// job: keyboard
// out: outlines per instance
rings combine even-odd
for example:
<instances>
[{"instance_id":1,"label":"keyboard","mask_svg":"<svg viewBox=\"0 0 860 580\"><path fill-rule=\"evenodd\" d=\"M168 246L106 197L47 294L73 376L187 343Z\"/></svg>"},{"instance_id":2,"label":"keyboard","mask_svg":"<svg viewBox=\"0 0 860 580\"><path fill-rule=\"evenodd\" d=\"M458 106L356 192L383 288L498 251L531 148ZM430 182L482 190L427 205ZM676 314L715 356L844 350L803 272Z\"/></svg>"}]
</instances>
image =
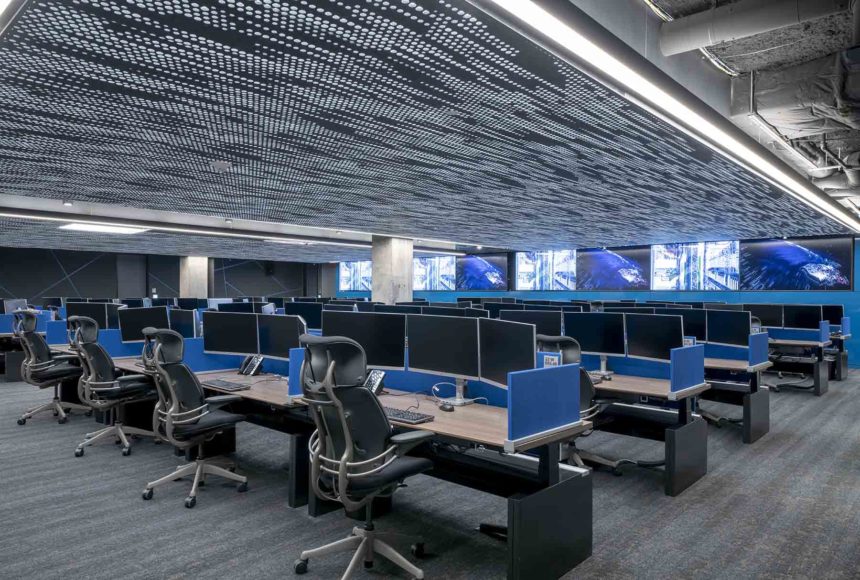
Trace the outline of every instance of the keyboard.
<instances>
[{"instance_id":1,"label":"keyboard","mask_svg":"<svg viewBox=\"0 0 860 580\"><path fill-rule=\"evenodd\" d=\"M412 425L433 421L434 417L431 415L409 411L402 410L389 407L383 407L385 413L389 420L395 421Z\"/></svg>"},{"instance_id":2,"label":"keyboard","mask_svg":"<svg viewBox=\"0 0 860 580\"><path fill-rule=\"evenodd\" d=\"M203 382L203 386L229 391L238 391L250 389L250 385L232 382L219 379L215 379Z\"/></svg>"}]
</instances>

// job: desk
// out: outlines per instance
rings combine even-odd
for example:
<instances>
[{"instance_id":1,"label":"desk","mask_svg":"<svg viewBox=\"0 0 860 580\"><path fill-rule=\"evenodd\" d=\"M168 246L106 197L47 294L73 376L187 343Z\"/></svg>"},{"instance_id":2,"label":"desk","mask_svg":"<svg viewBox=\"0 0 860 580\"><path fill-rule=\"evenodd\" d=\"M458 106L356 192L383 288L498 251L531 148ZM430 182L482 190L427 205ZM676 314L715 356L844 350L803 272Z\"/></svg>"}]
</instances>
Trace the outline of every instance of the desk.
<instances>
[{"instance_id":1,"label":"desk","mask_svg":"<svg viewBox=\"0 0 860 580\"><path fill-rule=\"evenodd\" d=\"M706 378L711 386L709 390L701 394L700 398L728 404L742 406L743 411L742 428L742 441L747 444L753 443L769 432L769 390L760 389L762 371L774 365L769 360L751 367L747 360L712 358L705 358ZM702 411L702 416L721 427L724 419Z\"/></svg>"},{"instance_id":2,"label":"desk","mask_svg":"<svg viewBox=\"0 0 860 580\"><path fill-rule=\"evenodd\" d=\"M799 367L803 369L806 365L812 365L813 385L811 389L816 396L820 396L828 392L829 382L829 366L824 353L824 348L833 344L829 340L825 342L809 340L775 339L768 339L769 347L787 347L793 350L812 350L813 357L803 356L799 352L797 355L787 354L780 356L771 355L770 359L774 364L774 369L792 371Z\"/></svg>"},{"instance_id":3,"label":"desk","mask_svg":"<svg viewBox=\"0 0 860 580\"><path fill-rule=\"evenodd\" d=\"M829 379L839 381L846 380L848 371L848 354L845 348L845 341L851 338L851 334L845 334L837 333L830 336L833 348L827 352L836 358L830 368Z\"/></svg>"},{"instance_id":4,"label":"desk","mask_svg":"<svg viewBox=\"0 0 860 580\"><path fill-rule=\"evenodd\" d=\"M654 378L614 374L609 381L604 380L595 386L599 398L609 395L619 395L631 401L611 404L595 418L595 429L665 442L664 490L667 495L677 496L704 476L707 472L707 427L705 421L692 413L695 397L708 390L710 385L705 383L675 392L671 391L669 379ZM647 402L647 398L679 402L677 413L670 410L640 405L636 402Z\"/></svg>"}]
</instances>

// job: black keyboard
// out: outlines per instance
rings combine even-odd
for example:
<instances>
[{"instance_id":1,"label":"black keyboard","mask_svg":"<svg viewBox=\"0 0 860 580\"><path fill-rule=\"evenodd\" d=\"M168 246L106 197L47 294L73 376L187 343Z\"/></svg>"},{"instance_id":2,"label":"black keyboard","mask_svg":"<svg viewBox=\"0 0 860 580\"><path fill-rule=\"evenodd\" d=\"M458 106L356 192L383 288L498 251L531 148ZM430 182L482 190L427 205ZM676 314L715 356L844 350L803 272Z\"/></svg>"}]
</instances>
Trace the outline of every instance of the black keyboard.
<instances>
[{"instance_id":1,"label":"black keyboard","mask_svg":"<svg viewBox=\"0 0 860 580\"><path fill-rule=\"evenodd\" d=\"M412 425L433 421L434 417L431 415L387 407L383 407L385 413L389 420L395 421Z\"/></svg>"},{"instance_id":2,"label":"black keyboard","mask_svg":"<svg viewBox=\"0 0 860 580\"><path fill-rule=\"evenodd\" d=\"M202 383L205 387L215 388L228 391L238 391L250 389L250 385L232 382L219 379L213 379Z\"/></svg>"}]
</instances>

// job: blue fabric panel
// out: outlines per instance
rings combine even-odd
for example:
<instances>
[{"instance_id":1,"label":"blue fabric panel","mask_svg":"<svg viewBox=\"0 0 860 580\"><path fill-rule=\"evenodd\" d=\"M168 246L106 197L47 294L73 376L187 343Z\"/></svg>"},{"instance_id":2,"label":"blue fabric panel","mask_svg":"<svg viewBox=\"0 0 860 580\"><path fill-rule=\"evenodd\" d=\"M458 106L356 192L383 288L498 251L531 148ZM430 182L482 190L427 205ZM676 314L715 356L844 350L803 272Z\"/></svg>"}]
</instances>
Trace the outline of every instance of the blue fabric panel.
<instances>
[{"instance_id":1,"label":"blue fabric panel","mask_svg":"<svg viewBox=\"0 0 860 580\"><path fill-rule=\"evenodd\" d=\"M288 377L290 373L290 363L289 361L264 357L264 362L262 368L262 372L279 375L286 377Z\"/></svg>"},{"instance_id":2,"label":"blue fabric panel","mask_svg":"<svg viewBox=\"0 0 860 580\"><path fill-rule=\"evenodd\" d=\"M66 306L63 306L58 308L58 315L59 319L65 320L67 317L66 310Z\"/></svg>"},{"instance_id":3,"label":"blue fabric panel","mask_svg":"<svg viewBox=\"0 0 860 580\"><path fill-rule=\"evenodd\" d=\"M67 324L65 320L58 320L56 321L48 321L46 324L46 340L50 346L51 345L68 344L67 329Z\"/></svg>"},{"instance_id":4,"label":"blue fabric panel","mask_svg":"<svg viewBox=\"0 0 860 580\"><path fill-rule=\"evenodd\" d=\"M830 339L830 326L829 321L820 321L819 330L819 340L822 342L828 342Z\"/></svg>"},{"instance_id":5,"label":"blue fabric panel","mask_svg":"<svg viewBox=\"0 0 860 580\"><path fill-rule=\"evenodd\" d=\"M579 363L560 366L514 372L509 373L507 394L508 402L508 440L515 440L580 421L579 394Z\"/></svg>"},{"instance_id":6,"label":"blue fabric panel","mask_svg":"<svg viewBox=\"0 0 860 580\"><path fill-rule=\"evenodd\" d=\"M705 348L705 358L716 358L738 360L744 360L748 359L748 347L721 345L706 343L701 343ZM765 340L767 337L767 333L761 333L765 335Z\"/></svg>"},{"instance_id":7,"label":"blue fabric panel","mask_svg":"<svg viewBox=\"0 0 860 580\"><path fill-rule=\"evenodd\" d=\"M703 345L695 345L686 347L672 349L671 354L671 389L673 392L704 383L704 366L705 350Z\"/></svg>"},{"instance_id":8,"label":"blue fabric panel","mask_svg":"<svg viewBox=\"0 0 860 580\"><path fill-rule=\"evenodd\" d=\"M292 396L301 396L302 394L300 373L301 371L301 366L304 360L305 348L290 348L290 359L288 364L289 368L288 373L288 381L289 383L288 394Z\"/></svg>"},{"instance_id":9,"label":"blue fabric panel","mask_svg":"<svg viewBox=\"0 0 860 580\"><path fill-rule=\"evenodd\" d=\"M133 357L139 357L143 347L143 342L131 343L122 343L120 330L116 329L99 329L98 341L103 346L110 356L114 358L135 356Z\"/></svg>"},{"instance_id":10,"label":"blue fabric panel","mask_svg":"<svg viewBox=\"0 0 860 580\"><path fill-rule=\"evenodd\" d=\"M843 317L841 320L841 332L844 334L851 334L851 322L850 317Z\"/></svg>"},{"instance_id":11,"label":"blue fabric panel","mask_svg":"<svg viewBox=\"0 0 860 580\"><path fill-rule=\"evenodd\" d=\"M749 338L749 355L748 362L750 366L752 366L768 361L768 333L763 332L761 333L751 334Z\"/></svg>"},{"instance_id":12,"label":"blue fabric panel","mask_svg":"<svg viewBox=\"0 0 860 580\"><path fill-rule=\"evenodd\" d=\"M184 363L195 372L201 372L213 370L225 370L236 369L237 371L245 357L240 355L224 355L203 353L203 338L188 338L183 341L185 347L184 356ZM140 345L138 345L138 355L140 351Z\"/></svg>"},{"instance_id":13,"label":"blue fabric panel","mask_svg":"<svg viewBox=\"0 0 860 580\"><path fill-rule=\"evenodd\" d=\"M767 332L771 338L777 339L792 340L820 341L820 330L804 329L768 328ZM828 333L828 341L829 339L829 331Z\"/></svg>"}]
</instances>

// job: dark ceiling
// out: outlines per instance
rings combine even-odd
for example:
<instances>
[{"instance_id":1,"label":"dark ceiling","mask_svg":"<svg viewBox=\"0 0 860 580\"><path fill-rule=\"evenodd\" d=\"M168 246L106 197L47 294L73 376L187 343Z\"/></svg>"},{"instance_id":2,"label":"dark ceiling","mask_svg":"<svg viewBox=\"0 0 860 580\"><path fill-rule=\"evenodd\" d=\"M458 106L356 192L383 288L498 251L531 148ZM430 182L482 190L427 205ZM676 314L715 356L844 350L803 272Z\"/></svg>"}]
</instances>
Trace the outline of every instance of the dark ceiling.
<instances>
[{"instance_id":1,"label":"dark ceiling","mask_svg":"<svg viewBox=\"0 0 860 580\"><path fill-rule=\"evenodd\" d=\"M182 0L34 0L0 42L0 178L7 194L119 204L125 206L458 241L520 249L532 249L841 233L844 229L597 84L461 0L338 0L193 2ZM183 236L165 236L159 245L165 253L188 254ZM69 234L39 227L40 245L68 244ZM210 256L235 256L225 241L223 248L201 248ZM80 235L78 246L105 243L95 236ZM213 162L230 162L227 173L213 170ZM139 242L110 238L116 247Z\"/></svg>"}]
</instances>

